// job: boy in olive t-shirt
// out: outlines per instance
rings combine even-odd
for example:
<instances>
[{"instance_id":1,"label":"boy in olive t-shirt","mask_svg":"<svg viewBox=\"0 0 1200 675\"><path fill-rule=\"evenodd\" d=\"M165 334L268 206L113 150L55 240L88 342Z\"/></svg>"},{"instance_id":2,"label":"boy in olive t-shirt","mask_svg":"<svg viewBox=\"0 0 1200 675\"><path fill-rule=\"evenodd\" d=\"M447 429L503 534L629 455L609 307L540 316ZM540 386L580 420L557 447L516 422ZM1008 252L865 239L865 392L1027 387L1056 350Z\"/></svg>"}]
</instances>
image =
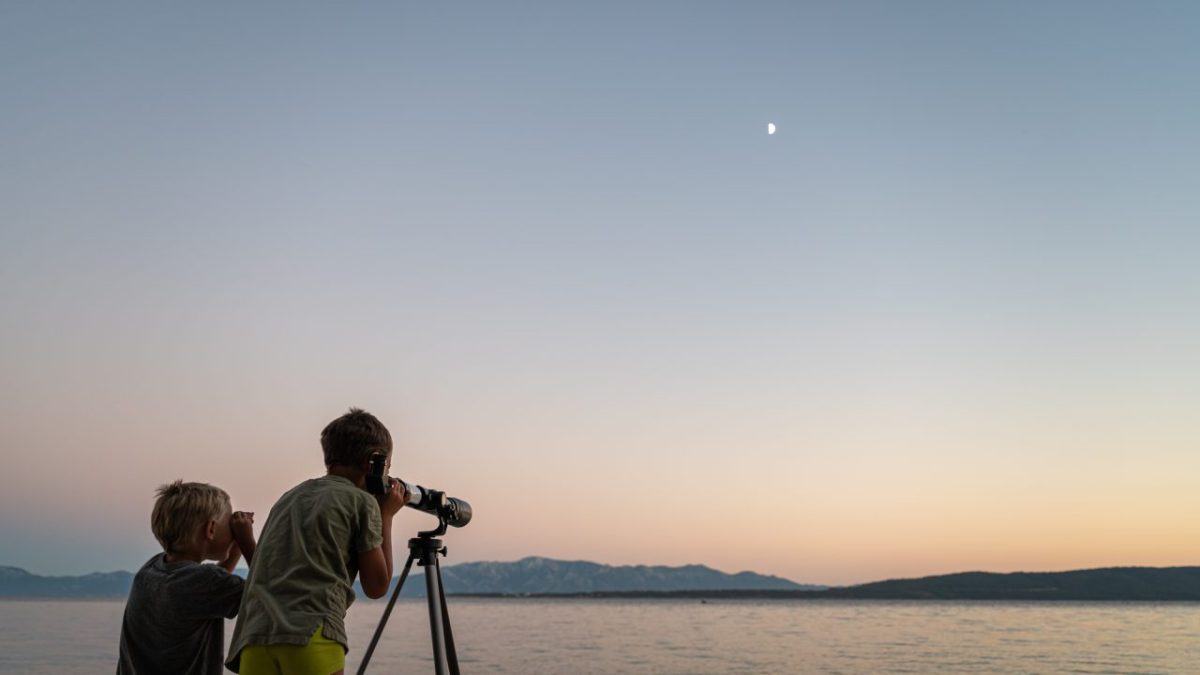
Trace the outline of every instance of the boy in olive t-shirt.
<instances>
[{"instance_id":1,"label":"boy in olive t-shirt","mask_svg":"<svg viewBox=\"0 0 1200 675\"><path fill-rule=\"evenodd\" d=\"M392 488L386 496L375 497L366 492L365 480L373 453L386 454L389 468L393 441L386 427L371 414L354 408L325 427L320 437L327 471L323 477L307 480L284 494L273 506L261 534L240 605L225 667L245 675L330 675L343 673L348 642L344 625L345 614L354 597L352 582L359 574L364 594L374 599L386 594L393 572L391 532L392 518L408 499L402 482L389 478Z\"/></svg>"}]
</instances>

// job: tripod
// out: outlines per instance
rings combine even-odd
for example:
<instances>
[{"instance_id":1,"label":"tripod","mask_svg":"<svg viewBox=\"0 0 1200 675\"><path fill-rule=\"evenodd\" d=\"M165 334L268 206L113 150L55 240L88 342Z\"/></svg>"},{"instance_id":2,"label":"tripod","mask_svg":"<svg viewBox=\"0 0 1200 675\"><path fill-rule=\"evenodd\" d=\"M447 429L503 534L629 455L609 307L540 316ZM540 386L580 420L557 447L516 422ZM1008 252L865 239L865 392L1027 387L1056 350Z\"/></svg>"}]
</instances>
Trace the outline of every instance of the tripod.
<instances>
[{"instance_id":1,"label":"tripod","mask_svg":"<svg viewBox=\"0 0 1200 675\"><path fill-rule=\"evenodd\" d=\"M410 553L402 573L356 674L364 675L368 664L414 562L425 568L426 591L436 675L459 675L458 663L442 581L438 555L446 555L447 551L438 537L446 533L447 522L439 516L439 527L435 530L420 532L408 542Z\"/></svg>"}]
</instances>

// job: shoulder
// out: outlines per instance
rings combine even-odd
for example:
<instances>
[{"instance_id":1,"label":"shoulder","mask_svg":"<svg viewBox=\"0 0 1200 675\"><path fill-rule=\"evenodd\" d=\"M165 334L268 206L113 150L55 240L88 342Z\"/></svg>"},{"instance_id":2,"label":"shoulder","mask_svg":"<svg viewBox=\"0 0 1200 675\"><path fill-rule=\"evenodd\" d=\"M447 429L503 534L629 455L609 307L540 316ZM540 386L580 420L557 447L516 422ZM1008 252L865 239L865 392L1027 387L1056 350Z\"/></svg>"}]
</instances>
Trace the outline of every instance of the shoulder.
<instances>
[{"instance_id":1,"label":"shoulder","mask_svg":"<svg viewBox=\"0 0 1200 675\"><path fill-rule=\"evenodd\" d=\"M144 574L151 574L157 571L166 571L165 553L160 552L148 559L138 571L136 575L140 576Z\"/></svg>"},{"instance_id":2,"label":"shoulder","mask_svg":"<svg viewBox=\"0 0 1200 675\"><path fill-rule=\"evenodd\" d=\"M296 485L281 495L277 502L283 502L296 496L312 492L316 486L318 479L308 479Z\"/></svg>"},{"instance_id":3,"label":"shoulder","mask_svg":"<svg viewBox=\"0 0 1200 675\"><path fill-rule=\"evenodd\" d=\"M324 523L356 520L369 508L378 509L377 502L372 495L345 478L334 476L324 476L319 478L311 479L295 487L281 498L272 509L272 517L279 516L308 523Z\"/></svg>"},{"instance_id":4,"label":"shoulder","mask_svg":"<svg viewBox=\"0 0 1200 675\"><path fill-rule=\"evenodd\" d=\"M215 564L204 563L187 565L175 571L174 576L177 582L185 586L198 589L209 588L217 588L232 585L240 585L244 582L240 577L229 572Z\"/></svg>"},{"instance_id":5,"label":"shoulder","mask_svg":"<svg viewBox=\"0 0 1200 675\"><path fill-rule=\"evenodd\" d=\"M336 476L326 476L316 480L321 484L321 489L325 490L341 499L351 502L362 503L374 502L374 498L370 493L344 478Z\"/></svg>"},{"instance_id":6,"label":"shoulder","mask_svg":"<svg viewBox=\"0 0 1200 675\"><path fill-rule=\"evenodd\" d=\"M131 590L135 592L150 590L156 587L170 577L170 572L164 562L164 553L159 553L149 559L134 575Z\"/></svg>"},{"instance_id":7,"label":"shoulder","mask_svg":"<svg viewBox=\"0 0 1200 675\"><path fill-rule=\"evenodd\" d=\"M378 502L374 495L344 479L333 477L328 484L328 503L332 510L341 513L339 517L347 519L356 528L362 527L364 521L368 522L378 517L379 511Z\"/></svg>"},{"instance_id":8,"label":"shoulder","mask_svg":"<svg viewBox=\"0 0 1200 675\"><path fill-rule=\"evenodd\" d=\"M135 580L149 580L154 579L167 578L171 576L174 570L175 566L167 562L165 553L160 552L151 557L135 574Z\"/></svg>"},{"instance_id":9,"label":"shoulder","mask_svg":"<svg viewBox=\"0 0 1200 675\"><path fill-rule=\"evenodd\" d=\"M358 509L369 508L378 510L378 501L375 496L363 489L353 486L348 486L347 499L356 505Z\"/></svg>"},{"instance_id":10,"label":"shoulder","mask_svg":"<svg viewBox=\"0 0 1200 675\"><path fill-rule=\"evenodd\" d=\"M218 601L223 598L240 598L246 584L242 578L227 571L215 564L197 564L189 568L185 576L178 578L173 586L173 594L175 601L190 605L194 609L201 607L207 607L210 602Z\"/></svg>"},{"instance_id":11,"label":"shoulder","mask_svg":"<svg viewBox=\"0 0 1200 675\"><path fill-rule=\"evenodd\" d=\"M299 507L304 508L304 504L314 498L317 479L310 479L299 483L282 494L275 502L270 510L269 519L279 512L286 512Z\"/></svg>"},{"instance_id":12,"label":"shoulder","mask_svg":"<svg viewBox=\"0 0 1200 675\"><path fill-rule=\"evenodd\" d=\"M231 578L239 578L238 576L228 571L219 565L211 563L205 563L197 566L198 569L196 573L200 577L212 580L225 581Z\"/></svg>"}]
</instances>

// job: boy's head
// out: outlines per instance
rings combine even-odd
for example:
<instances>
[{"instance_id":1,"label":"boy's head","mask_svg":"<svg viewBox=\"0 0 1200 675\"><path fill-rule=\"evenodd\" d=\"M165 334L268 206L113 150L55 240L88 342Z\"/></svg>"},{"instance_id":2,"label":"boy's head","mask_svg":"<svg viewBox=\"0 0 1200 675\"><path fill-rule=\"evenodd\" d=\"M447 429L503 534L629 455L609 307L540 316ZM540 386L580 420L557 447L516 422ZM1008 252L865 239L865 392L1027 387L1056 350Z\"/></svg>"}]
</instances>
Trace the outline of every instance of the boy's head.
<instances>
[{"instance_id":1,"label":"boy's head","mask_svg":"<svg viewBox=\"0 0 1200 675\"><path fill-rule=\"evenodd\" d=\"M359 468L363 467L374 453L381 453L390 456L392 449L392 439L388 430L376 417L358 408L351 408L347 413L329 423L321 433L321 441L326 467L343 466Z\"/></svg>"},{"instance_id":2,"label":"boy's head","mask_svg":"<svg viewBox=\"0 0 1200 675\"><path fill-rule=\"evenodd\" d=\"M171 484L160 486L152 513L151 524L153 533L166 553L178 553L198 544L204 547L208 530L212 529L217 538L223 541L231 511L230 497L223 489L207 484L177 480Z\"/></svg>"}]
</instances>

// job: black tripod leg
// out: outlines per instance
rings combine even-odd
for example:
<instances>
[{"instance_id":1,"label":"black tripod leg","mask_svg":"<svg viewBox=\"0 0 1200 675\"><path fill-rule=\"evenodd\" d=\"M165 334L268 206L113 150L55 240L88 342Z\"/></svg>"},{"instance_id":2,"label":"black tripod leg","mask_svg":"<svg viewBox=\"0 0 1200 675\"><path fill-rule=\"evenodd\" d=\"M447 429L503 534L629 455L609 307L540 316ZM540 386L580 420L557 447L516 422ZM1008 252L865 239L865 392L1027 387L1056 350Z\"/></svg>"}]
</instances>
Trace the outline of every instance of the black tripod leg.
<instances>
[{"instance_id":1,"label":"black tripod leg","mask_svg":"<svg viewBox=\"0 0 1200 675\"><path fill-rule=\"evenodd\" d=\"M357 671L357 675L364 675L366 669L381 636L383 630L388 620L415 559L417 555L416 551L411 551L402 573L385 610Z\"/></svg>"},{"instance_id":2,"label":"black tripod leg","mask_svg":"<svg viewBox=\"0 0 1200 675\"><path fill-rule=\"evenodd\" d=\"M446 646L444 629L445 623L442 612L440 580L436 545L426 545L423 551L422 564L424 571L427 589L427 599L436 675L451 675L447 662Z\"/></svg>"},{"instance_id":3,"label":"black tripod leg","mask_svg":"<svg viewBox=\"0 0 1200 675\"><path fill-rule=\"evenodd\" d=\"M438 577L438 583L443 626L445 638L447 659L450 675L460 675L454 640L448 612L441 572L440 568L440 564L437 564L435 570Z\"/></svg>"}]
</instances>

